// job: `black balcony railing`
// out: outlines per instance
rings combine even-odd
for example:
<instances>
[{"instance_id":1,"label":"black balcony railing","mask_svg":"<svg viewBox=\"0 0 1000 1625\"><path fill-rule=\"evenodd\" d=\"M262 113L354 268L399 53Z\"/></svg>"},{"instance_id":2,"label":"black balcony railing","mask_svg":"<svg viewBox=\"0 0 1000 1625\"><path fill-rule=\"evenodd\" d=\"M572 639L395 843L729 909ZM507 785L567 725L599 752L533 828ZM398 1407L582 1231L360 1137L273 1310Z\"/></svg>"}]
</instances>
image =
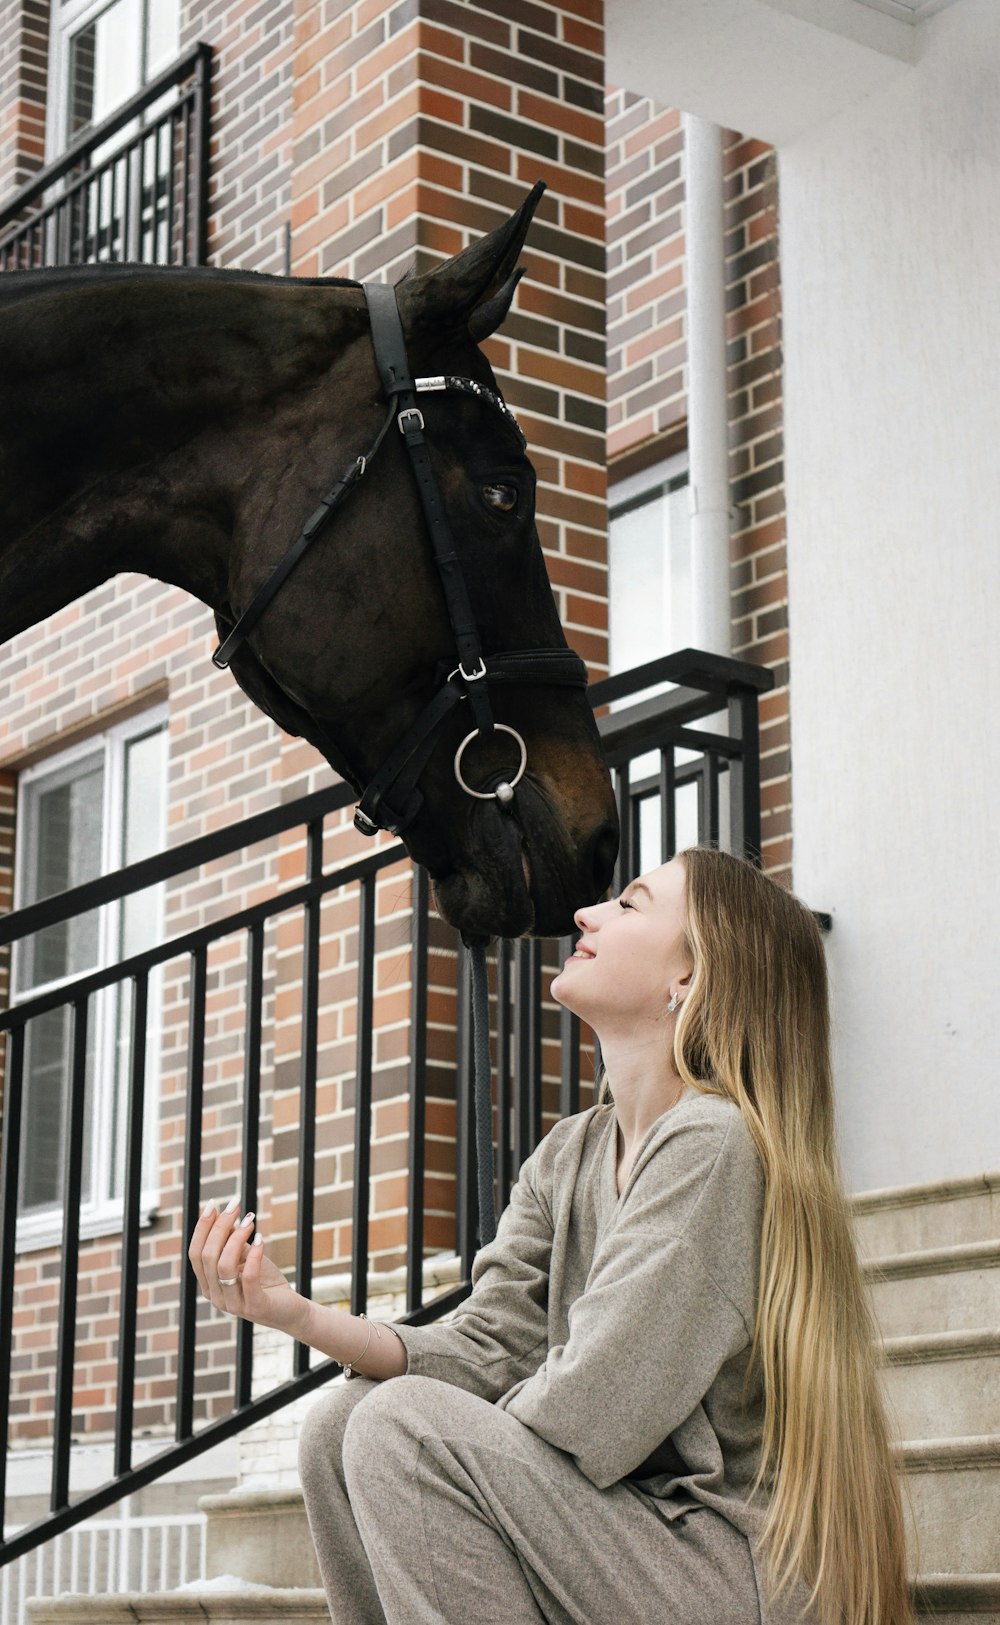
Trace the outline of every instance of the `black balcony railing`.
<instances>
[{"instance_id":1,"label":"black balcony railing","mask_svg":"<svg viewBox=\"0 0 1000 1625\"><path fill-rule=\"evenodd\" d=\"M292 1379L251 1400L253 1337L248 1322L234 1325L232 1412L196 1429L196 1282L185 1255L211 1177L203 1154L209 949L226 936L245 941L245 1018L240 1197L246 1209L257 1208L263 1029L265 932L270 922L290 913L302 919L295 1287L309 1297L312 1285L322 908L324 898L354 898L356 1030L351 1226L352 1312L367 1308L372 1105L376 877L406 855L398 842L324 873L324 819L356 798L341 784L20 910L0 923L0 948L293 830L305 833L304 879L286 890L118 963L89 972L0 1013L7 1049L0 1187L0 1440L9 1440L15 1323L15 1279L21 1132L32 1025L60 1010L68 1012L64 1099L69 1132L64 1136L58 1324L53 1326L54 1370L50 1512L3 1543L0 1525L0 1564L12 1560L317 1387L341 1368L296 1344ZM773 684L772 673L744 663L686 651L590 687L594 705L630 703L598 719L616 785L623 836L616 884L673 854L679 841L713 840L758 860L760 844L757 701ZM118 1322L114 1476L98 1491L74 1496L70 1482L88 1028L97 1001L111 989L129 989L130 1049L123 1120L126 1140ZM171 961L187 1002L183 1214L171 1277L177 1334L170 1443L155 1458L133 1465L142 1170L151 983ZM572 935L559 943L524 940L495 945L491 1023L495 1038L497 1210L503 1210L519 1166L541 1138L544 1119L580 1110L582 1057L592 1092L594 1053L576 1017L546 998L542 972L556 970L572 947ZM459 972L453 1059L456 1123L454 1249L461 1262L461 1285L427 1302L422 1294L430 936L458 959L458 936L428 918L427 874L413 869L408 1060L409 1125L405 1319L417 1324L438 1317L466 1297L476 1244L476 1187L468 970ZM679 686L644 700L636 697L665 681ZM6 1510L5 1461L0 1458L0 1514Z\"/></svg>"},{"instance_id":2,"label":"black balcony railing","mask_svg":"<svg viewBox=\"0 0 1000 1625\"><path fill-rule=\"evenodd\" d=\"M81 135L58 160L34 176L0 210L0 272L93 262L125 261L154 264L204 264L207 256L207 201L211 48L202 43L165 70L105 121Z\"/></svg>"}]
</instances>

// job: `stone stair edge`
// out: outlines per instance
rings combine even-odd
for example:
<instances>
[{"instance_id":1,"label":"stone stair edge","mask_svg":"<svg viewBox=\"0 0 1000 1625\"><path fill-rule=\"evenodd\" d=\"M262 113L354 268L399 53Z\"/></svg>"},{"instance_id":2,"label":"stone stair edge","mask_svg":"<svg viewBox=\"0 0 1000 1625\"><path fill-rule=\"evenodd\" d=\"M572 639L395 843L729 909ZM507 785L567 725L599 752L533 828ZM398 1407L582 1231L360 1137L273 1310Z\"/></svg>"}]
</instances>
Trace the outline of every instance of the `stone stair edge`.
<instances>
[{"instance_id":1,"label":"stone stair edge","mask_svg":"<svg viewBox=\"0 0 1000 1625\"><path fill-rule=\"evenodd\" d=\"M956 1436L941 1438L903 1440L895 1447L898 1465L906 1472L923 1470L932 1471L959 1470L965 1468L1000 1467L1000 1434L989 1434L978 1436Z\"/></svg>"},{"instance_id":2,"label":"stone stair edge","mask_svg":"<svg viewBox=\"0 0 1000 1625\"><path fill-rule=\"evenodd\" d=\"M31 1625L44 1625L47 1620L63 1622L70 1619L95 1625L142 1625L143 1621L192 1620L259 1620L265 1625L278 1625L282 1619L331 1621L325 1593L321 1588L254 1586L227 1575L228 1587L216 1581L204 1581L166 1592L139 1592L94 1594L64 1593L57 1598L28 1599L28 1615Z\"/></svg>"},{"instance_id":3,"label":"stone stair edge","mask_svg":"<svg viewBox=\"0 0 1000 1625\"><path fill-rule=\"evenodd\" d=\"M1000 1266L1000 1238L992 1240L959 1243L942 1247L866 1257L861 1262L864 1277L889 1280L928 1274L957 1272L969 1268Z\"/></svg>"},{"instance_id":4,"label":"stone stair edge","mask_svg":"<svg viewBox=\"0 0 1000 1625\"><path fill-rule=\"evenodd\" d=\"M1000 1573L972 1574L922 1573L910 1581L915 1603L946 1604L950 1609L961 1608L980 1610L985 1606L1000 1607Z\"/></svg>"},{"instance_id":5,"label":"stone stair edge","mask_svg":"<svg viewBox=\"0 0 1000 1625\"><path fill-rule=\"evenodd\" d=\"M938 1470L1000 1466L1000 1434L902 1440L896 1446L897 1461L903 1470ZM275 1511L304 1512L304 1500L300 1486L289 1486L273 1490L251 1489L202 1496L197 1507L208 1515L238 1516Z\"/></svg>"},{"instance_id":6,"label":"stone stair edge","mask_svg":"<svg viewBox=\"0 0 1000 1625\"><path fill-rule=\"evenodd\" d=\"M918 1206L931 1202L948 1201L995 1193L1000 1194L1000 1168L973 1175L955 1176L934 1181L882 1188L848 1194L848 1205L854 1216L891 1209Z\"/></svg>"},{"instance_id":7,"label":"stone stair edge","mask_svg":"<svg viewBox=\"0 0 1000 1625\"><path fill-rule=\"evenodd\" d=\"M276 1625L276 1609L291 1617L329 1619L324 1591L311 1588L223 1587L206 1583L186 1589L162 1593L122 1593L111 1595L64 1594L57 1599L36 1598L27 1604L33 1625L45 1625L46 1617L62 1621L71 1615L80 1621L93 1620L95 1625L141 1625L145 1620L192 1619L192 1606L200 1610L202 1619L210 1622L213 1618L259 1620ZM983 1612L1000 1607L1000 1574L974 1574L920 1573L910 1580L911 1595L920 1613L964 1610Z\"/></svg>"},{"instance_id":8,"label":"stone stair edge","mask_svg":"<svg viewBox=\"0 0 1000 1625\"><path fill-rule=\"evenodd\" d=\"M282 1510L297 1507L302 1504L302 1493L300 1487L288 1485L274 1489L256 1488L237 1488L223 1493L213 1492L198 1498L198 1510L214 1516L236 1515L241 1516L248 1512L265 1511L280 1514Z\"/></svg>"},{"instance_id":9,"label":"stone stair edge","mask_svg":"<svg viewBox=\"0 0 1000 1625\"><path fill-rule=\"evenodd\" d=\"M880 1338L880 1345L886 1364L896 1365L988 1356L1000 1351L1000 1326L939 1332L917 1333Z\"/></svg>"}]
</instances>

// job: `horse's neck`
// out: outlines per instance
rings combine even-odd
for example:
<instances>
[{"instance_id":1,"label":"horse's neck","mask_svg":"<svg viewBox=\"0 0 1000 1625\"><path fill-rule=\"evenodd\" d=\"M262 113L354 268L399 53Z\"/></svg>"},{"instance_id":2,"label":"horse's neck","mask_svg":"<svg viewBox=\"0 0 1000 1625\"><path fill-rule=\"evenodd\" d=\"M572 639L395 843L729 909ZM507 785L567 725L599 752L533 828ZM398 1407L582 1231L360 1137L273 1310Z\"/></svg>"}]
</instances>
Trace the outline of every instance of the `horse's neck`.
<instances>
[{"instance_id":1,"label":"horse's neck","mask_svg":"<svg viewBox=\"0 0 1000 1625\"><path fill-rule=\"evenodd\" d=\"M9 275L0 280L0 376L5 380L9 408L0 424L0 642L46 617L121 570L136 570L180 586L215 609L226 609L236 501L260 447L259 426L279 399L309 387L328 367L354 320L351 296L329 288L224 273L169 271L122 267L72 273ZM241 428L249 419L258 423L257 437Z\"/></svg>"}]
</instances>

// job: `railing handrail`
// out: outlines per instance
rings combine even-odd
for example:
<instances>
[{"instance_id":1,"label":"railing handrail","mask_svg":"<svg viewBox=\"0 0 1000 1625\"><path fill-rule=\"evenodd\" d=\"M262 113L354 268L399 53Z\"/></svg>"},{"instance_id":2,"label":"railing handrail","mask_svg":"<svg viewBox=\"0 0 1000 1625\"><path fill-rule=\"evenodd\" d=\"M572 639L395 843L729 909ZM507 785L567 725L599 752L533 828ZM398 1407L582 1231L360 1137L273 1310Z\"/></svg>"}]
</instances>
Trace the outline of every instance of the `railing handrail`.
<instances>
[{"instance_id":1,"label":"railing handrail","mask_svg":"<svg viewBox=\"0 0 1000 1625\"><path fill-rule=\"evenodd\" d=\"M110 139L169 90L197 73L207 74L213 50L207 43L200 43L185 52L99 125L88 128L67 149L62 155L30 178L0 209L0 233L38 200L42 194L82 161L86 160L94 149Z\"/></svg>"},{"instance_id":2,"label":"railing handrail","mask_svg":"<svg viewBox=\"0 0 1000 1625\"><path fill-rule=\"evenodd\" d=\"M691 685L714 697L724 697L734 689L749 689L759 694L771 690L775 682L774 671L746 661L689 647L589 685L587 692L592 705L596 707L644 690L663 682ZM703 715L719 708L708 706Z\"/></svg>"},{"instance_id":3,"label":"railing handrail","mask_svg":"<svg viewBox=\"0 0 1000 1625\"><path fill-rule=\"evenodd\" d=\"M370 877L408 856L402 842L397 842L365 854L324 875L308 880L231 914L224 915L147 950L96 969L80 973L21 1004L0 1011L0 1032L8 1031L54 1009L83 1000L116 983L143 976L171 960L198 952L220 938L257 927L276 915L323 897L330 891Z\"/></svg>"},{"instance_id":4,"label":"railing handrail","mask_svg":"<svg viewBox=\"0 0 1000 1625\"><path fill-rule=\"evenodd\" d=\"M0 923L0 948L42 929L108 903L119 901L132 893L238 851L349 805L357 796L350 785L341 782L184 843L10 913Z\"/></svg>"}]
</instances>

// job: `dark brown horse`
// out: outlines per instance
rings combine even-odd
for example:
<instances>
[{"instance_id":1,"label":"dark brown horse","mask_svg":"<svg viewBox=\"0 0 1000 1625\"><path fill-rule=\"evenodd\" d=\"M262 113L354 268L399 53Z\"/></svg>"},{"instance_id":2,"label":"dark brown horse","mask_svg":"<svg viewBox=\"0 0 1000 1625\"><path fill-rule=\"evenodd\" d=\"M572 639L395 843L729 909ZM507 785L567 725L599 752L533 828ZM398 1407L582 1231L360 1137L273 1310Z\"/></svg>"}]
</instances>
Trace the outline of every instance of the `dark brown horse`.
<instances>
[{"instance_id":1,"label":"dark brown horse","mask_svg":"<svg viewBox=\"0 0 1000 1625\"><path fill-rule=\"evenodd\" d=\"M211 608L224 637L284 555L333 479L369 447L386 415L364 292L357 284L201 269L101 266L0 276L0 641L41 620L118 571L138 571L185 588ZM309 740L360 791L431 698L440 661L458 661L414 477L395 425L369 470L302 558L231 662L240 687L286 731ZM524 736L528 765L510 809L464 793L452 769L456 748L473 725L467 698L450 715L421 776L422 809L403 834L408 850L431 871L440 912L466 933L553 935L571 931L574 906L602 896L610 881L618 841L617 811L584 691L530 683L492 688L493 716ZM486 652L565 647L534 522L534 476L515 427L482 398L450 394L420 396L431 457ZM540 187L509 221L431 274L405 279L396 290L412 374L457 374L497 388L478 343L502 322L514 290L516 265ZM466 760L470 782L493 785L517 765L509 734L476 739Z\"/></svg>"}]
</instances>

